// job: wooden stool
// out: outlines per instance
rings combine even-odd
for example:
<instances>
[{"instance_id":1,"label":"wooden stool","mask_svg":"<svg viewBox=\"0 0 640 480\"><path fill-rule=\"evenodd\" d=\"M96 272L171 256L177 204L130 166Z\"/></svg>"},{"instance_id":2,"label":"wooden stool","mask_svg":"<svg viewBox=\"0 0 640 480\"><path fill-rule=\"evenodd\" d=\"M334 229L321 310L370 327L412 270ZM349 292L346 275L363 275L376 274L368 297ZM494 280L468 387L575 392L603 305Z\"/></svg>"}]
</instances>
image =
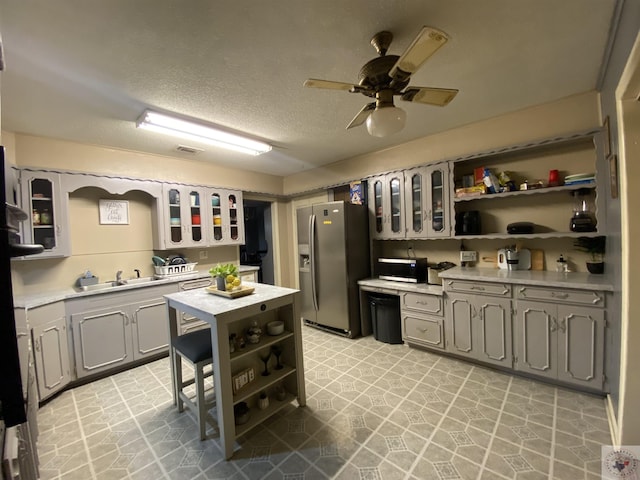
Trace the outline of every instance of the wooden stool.
<instances>
[{"instance_id":1,"label":"wooden stool","mask_svg":"<svg viewBox=\"0 0 640 480\"><path fill-rule=\"evenodd\" d=\"M207 409L205 404L204 383L205 378L213 375L213 370L205 374L204 370L206 366L212 364L211 330L207 328L176 337L172 342L172 359L174 363L174 382L173 386L179 412L183 412L185 405L196 413L199 427L201 440L205 440ZM181 359L186 360L194 368L194 378L183 382L182 375ZM194 401L183 392L183 388L195 383L196 395Z\"/></svg>"}]
</instances>

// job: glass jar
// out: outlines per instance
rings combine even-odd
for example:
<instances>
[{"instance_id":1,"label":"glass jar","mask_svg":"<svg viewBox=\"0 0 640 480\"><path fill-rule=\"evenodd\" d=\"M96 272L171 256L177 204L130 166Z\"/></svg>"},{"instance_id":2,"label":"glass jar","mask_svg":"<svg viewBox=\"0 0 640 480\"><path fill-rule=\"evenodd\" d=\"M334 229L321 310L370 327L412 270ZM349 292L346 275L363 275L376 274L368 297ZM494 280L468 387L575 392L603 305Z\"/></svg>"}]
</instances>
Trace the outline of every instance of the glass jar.
<instances>
[{"instance_id":1,"label":"glass jar","mask_svg":"<svg viewBox=\"0 0 640 480\"><path fill-rule=\"evenodd\" d=\"M40 213L35 209L33 209L32 216L32 221L33 225L39 225L41 220L40 219Z\"/></svg>"},{"instance_id":2,"label":"glass jar","mask_svg":"<svg viewBox=\"0 0 640 480\"><path fill-rule=\"evenodd\" d=\"M40 223L43 225L48 225L52 224L52 218L51 214L48 209L44 209L42 213L40 213Z\"/></svg>"}]
</instances>

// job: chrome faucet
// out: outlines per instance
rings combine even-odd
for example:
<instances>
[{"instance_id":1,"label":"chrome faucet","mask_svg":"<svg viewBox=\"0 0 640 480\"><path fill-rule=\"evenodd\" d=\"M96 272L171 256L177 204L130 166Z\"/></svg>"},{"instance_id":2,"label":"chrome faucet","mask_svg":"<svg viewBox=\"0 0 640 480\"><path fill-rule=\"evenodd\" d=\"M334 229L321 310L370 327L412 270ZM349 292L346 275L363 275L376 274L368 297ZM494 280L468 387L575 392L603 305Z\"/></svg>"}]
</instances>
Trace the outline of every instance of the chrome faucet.
<instances>
[{"instance_id":1,"label":"chrome faucet","mask_svg":"<svg viewBox=\"0 0 640 480\"><path fill-rule=\"evenodd\" d=\"M117 285L123 285L127 283L126 280L122 280L121 276L123 272L122 270L118 270L116 274L116 279L115 281Z\"/></svg>"}]
</instances>

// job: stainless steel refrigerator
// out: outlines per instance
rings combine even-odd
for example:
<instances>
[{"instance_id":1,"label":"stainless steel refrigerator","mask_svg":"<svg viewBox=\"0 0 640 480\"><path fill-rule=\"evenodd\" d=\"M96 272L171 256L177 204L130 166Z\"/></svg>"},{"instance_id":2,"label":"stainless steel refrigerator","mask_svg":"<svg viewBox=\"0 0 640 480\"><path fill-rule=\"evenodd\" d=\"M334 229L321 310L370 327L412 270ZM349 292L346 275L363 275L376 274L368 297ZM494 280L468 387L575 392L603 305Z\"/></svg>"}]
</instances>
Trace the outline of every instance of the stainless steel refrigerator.
<instances>
[{"instance_id":1,"label":"stainless steel refrigerator","mask_svg":"<svg viewBox=\"0 0 640 480\"><path fill-rule=\"evenodd\" d=\"M304 323L352 338L360 334L359 291L357 281L368 277L370 272L368 226L368 215L366 206L339 201L313 205L297 209L297 226L299 263L298 267L300 288L302 293L302 305L301 312Z\"/></svg>"}]
</instances>

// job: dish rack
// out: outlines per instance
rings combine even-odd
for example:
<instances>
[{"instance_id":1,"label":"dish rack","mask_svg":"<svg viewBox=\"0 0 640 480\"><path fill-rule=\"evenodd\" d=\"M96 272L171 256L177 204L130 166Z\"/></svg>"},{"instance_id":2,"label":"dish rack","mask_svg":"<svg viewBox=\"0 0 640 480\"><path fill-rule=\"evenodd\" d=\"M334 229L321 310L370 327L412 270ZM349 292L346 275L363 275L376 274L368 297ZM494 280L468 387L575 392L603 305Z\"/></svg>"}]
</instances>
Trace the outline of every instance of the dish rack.
<instances>
[{"instance_id":1,"label":"dish rack","mask_svg":"<svg viewBox=\"0 0 640 480\"><path fill-rule=\"evenodd\" d=\"M167 276L179 274L183 274L193 272L197 262L195 263L191 263L171 265L159 266L154 266L155 272L156 275Z\"/></svg>"}]
</instances>

